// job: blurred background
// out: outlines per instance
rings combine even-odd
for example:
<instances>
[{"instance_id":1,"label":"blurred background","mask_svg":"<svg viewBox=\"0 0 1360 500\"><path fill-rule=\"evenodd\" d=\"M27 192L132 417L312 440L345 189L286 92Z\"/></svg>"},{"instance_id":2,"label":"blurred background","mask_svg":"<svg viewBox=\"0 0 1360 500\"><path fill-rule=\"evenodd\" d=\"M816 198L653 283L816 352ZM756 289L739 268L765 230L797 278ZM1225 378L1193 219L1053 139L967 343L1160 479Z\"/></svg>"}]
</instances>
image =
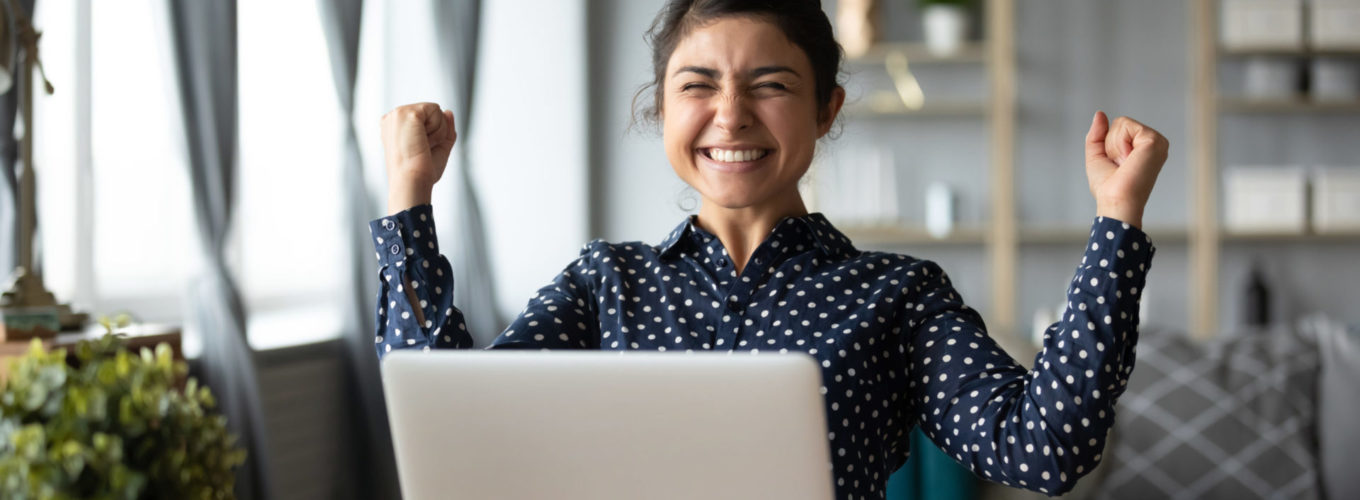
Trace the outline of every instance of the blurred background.
<instances>
[{"instance_id":1,"label":"blurred background","mask_svg":"<svg viewBox=\"0 0 1360 500\"><path fill-rule=\"evenodd\" d=\"M590 239L658 241L699 203L667 165L658 130L633 120L633 95L651 76L644 35L662 0L245 0L220 2L39 0L32 12L43 69L56 91L33 93L31 135L22 124L21 74L0 105L0 127L15 121L15 138L0 140L5 177L0 190L0 271L19 266L32 233L31 267L60 303L93 316L124 312L182 341L182 353L219 394L231 419L253 448L247 498L391 498L396 488L371 342L376 271L365 223L384 214L386 186L378 126L381 114L401 104L432 100L456 112L460 140L433 202L445 253L456 264L457 298L482 346ZM1134 117L1169 138L1171 150L1143 222L1158 251L1142 302L1144 332L1166 332L1139 354L1139 370L1160 375L1120 404L1150 435L1148 448L1110 448L1118 467L1078 495L1227 497L1240 492L1315 498L1348 486L1328 484L1326 441L1358 443L1354 434L1325 434L1329 417L1354 422L1360 407L1323 408L1328 380L1356 382L1355 351L1324 346L1353 341L1360 310L1360 0L1143 0L1132 2L1069 0L831 0L822 2L848 52L842 77L850 95L836 137L825 139L803 187L811 210L823 212L863 249L895 251L938 261L1009 352L1028 365L1044 327L1056 319L1095 210L1084 173L1082 142L1094 110ZM1024 495L936 471L939 463L910 464L894 478L894 498ZM24 231L23 176L35 177L36 223ZM1223 419L1231 421L1222 442L1196 443ZM31 170L20 159L24 138L32 140ZM1194 386L1214 374L1233 374L1214 387ZM1181 472L1156 470L1155 463L1180 463ZM1198 471L1178 459L1218 464ZM1163 379L1181 380L1186 390L1160 386ZM1206 358L1200 372L1176 371ZM1274 416L1242 420L1244 410ZM1266 449L1246 445L1272 435Z\"/></svg>"}]
</instances>

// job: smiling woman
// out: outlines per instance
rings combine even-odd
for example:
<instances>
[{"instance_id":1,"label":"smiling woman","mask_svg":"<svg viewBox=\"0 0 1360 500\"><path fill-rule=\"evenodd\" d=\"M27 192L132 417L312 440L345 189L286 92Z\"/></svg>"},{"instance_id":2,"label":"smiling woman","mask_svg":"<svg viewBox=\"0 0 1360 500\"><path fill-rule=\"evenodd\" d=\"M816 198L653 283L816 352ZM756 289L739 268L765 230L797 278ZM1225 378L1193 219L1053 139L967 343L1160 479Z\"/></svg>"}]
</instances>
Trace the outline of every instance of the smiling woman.
<instances>
[{"instance_id":1,"label":"smiling woman","mask_svg":"<svg viewBox=\"0 0 1360 500\"><path fill-rule=\"evenodd\" d=\"M741 272L752 249L759 245L765 234L744 230L754 223L771 228L781 217L806 215L797 184L811 164L817 140L827 133L846 95L839 85L827 93L827 102L818 102L818 82L808 54L784 35L779 27L759 17L730 16L694 25L677 45L668 59L665 80L656 83L663 98L658 111L664 122L663 134L667 157L678 176L702 195L698 224L733 244L727 247L737 272Z\"/></svg>"},{"instance_id":2,"label":"smiling woman","mask_svg":"<svg viewBox=\"0 0 1360 500\"><path fill-rule=\"evenodd\" d=\"M635 350L707 350L792 353L814 357L821 367L837 498L882 498L887 477L907 460L909 430L918 426L933 444L983 478L1050 494L1062 494L1099 463L1117 400L1133 367L1140 293L1155 249L1140 227L1143 210L1166 155L1167 143L1158 132L1126 117L1112 123L1097 111L1085 141L1087 180L1098 207L1085 253L1066 293L1068 308L1061 321L1048 328L1043 349L1028 372L995 343L978 313L966 305L938 264L904 255L859 250L821 214L808 213L796 187L840 110L846 94L837 80L840 56L829 22L816 0L670 0L651 28L654 106L645 115L662 123L665 153L675 173L703 197L699 213L683 221L660 243L593 241L528 303L522 314L487 348ZM370 223L382 275L375 342L379 357L395 349L468 348L472 344L462 312L452 306L453 274L438 247L429 200L458 136L454 115L431 102L398 107L382 118L391 214Z\"/></svg>"}]
</instances>

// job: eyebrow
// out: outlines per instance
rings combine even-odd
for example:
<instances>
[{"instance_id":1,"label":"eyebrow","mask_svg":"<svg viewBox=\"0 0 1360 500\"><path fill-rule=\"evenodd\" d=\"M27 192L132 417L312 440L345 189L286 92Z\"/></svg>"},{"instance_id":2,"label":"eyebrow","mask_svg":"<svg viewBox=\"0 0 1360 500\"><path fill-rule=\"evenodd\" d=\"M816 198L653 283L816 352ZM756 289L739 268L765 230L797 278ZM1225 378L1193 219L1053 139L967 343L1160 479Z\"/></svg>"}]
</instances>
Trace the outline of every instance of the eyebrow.
<instances>
[{"instance_id":1,"label":"eyebrow","mask_svg":"<svg viewBox=\"0 0 1360 500\"><path fill-rule=\"evenodd\" d=\"M752 78L756 78L767 75L777 73L786 72L796 76L801 76L796 71L789 67L785 66L764 66L753 69L749 73ZM692 72L706 77L716 79L722 74L715 69L696 66L685 66L678 69L673 76L686 72Z\"/></svg>"}]
</instances>

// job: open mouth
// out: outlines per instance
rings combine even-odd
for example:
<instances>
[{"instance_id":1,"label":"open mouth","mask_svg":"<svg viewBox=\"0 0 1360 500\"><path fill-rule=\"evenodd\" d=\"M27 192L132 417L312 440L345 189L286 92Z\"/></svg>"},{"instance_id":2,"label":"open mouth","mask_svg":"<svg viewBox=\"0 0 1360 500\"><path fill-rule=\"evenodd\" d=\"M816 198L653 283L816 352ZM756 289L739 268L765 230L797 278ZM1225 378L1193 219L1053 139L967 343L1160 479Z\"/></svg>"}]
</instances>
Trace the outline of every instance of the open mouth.
<instances>
[{"instance_id":1,"label":"open mouth","mask_svg":"<svg viewBox=\"0 0 1360 500\"><path fill-rule=\"evenodd\" d=\"M773 150L765 149L745 149L735 150L715 148L699 148L701 154L711 160L724 163L738 163L754 161L761 159L768 155Z\"/></svg>"}]
</instances>

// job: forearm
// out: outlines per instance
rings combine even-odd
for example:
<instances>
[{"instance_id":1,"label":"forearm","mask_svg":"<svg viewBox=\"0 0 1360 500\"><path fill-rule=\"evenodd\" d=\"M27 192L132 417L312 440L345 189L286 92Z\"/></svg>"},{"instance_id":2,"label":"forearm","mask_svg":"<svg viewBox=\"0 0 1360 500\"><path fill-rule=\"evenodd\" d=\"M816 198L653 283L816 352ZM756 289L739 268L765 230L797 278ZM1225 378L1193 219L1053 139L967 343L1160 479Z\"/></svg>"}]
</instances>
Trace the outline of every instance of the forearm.
<instances>
[{"instance_id":1,"label":"forearm","mask_svg":"<svg viewBox=\"0 0 1360 500\"><path fill-rule=\"evenodd\" d=\"M377 346L379 357L392 349L463 347L471 346L471 339L466 330L463 315L452 304L454 285L452 271L446 258L439 254L430 205L422 204L370 222L379 261L381 286L378 304Z\"/></svg>"}]
</instances>

